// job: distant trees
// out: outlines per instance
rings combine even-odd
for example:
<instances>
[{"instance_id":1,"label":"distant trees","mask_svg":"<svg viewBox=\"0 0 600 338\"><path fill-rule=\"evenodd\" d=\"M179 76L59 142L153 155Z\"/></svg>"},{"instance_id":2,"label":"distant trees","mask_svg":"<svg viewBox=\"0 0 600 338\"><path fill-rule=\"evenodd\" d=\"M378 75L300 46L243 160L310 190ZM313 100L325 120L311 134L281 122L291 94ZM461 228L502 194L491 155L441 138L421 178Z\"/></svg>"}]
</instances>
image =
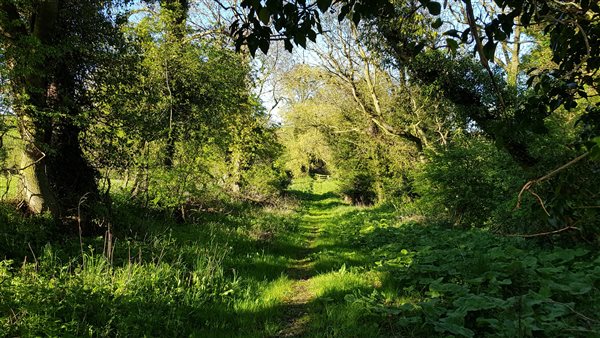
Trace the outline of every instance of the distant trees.
<instances>
[{"instance_id":1,"label":"distant trees","mask_svg":"<svg viewBox=\"0 0 600 338\"><path fill-rule=\"evenodd\" d=\"M398 69L387 65L377 52L369 48L364 40L370 32L360 32L353 23L323 22L328 32L324 34L320 43L308 48L318 66L300 66L285 75L285 92L289 92L291 97L284 109L283 139L289 152L291 169L296 172L301 168L311 168L310 160L324 160L335 174L348 184L343 188L358 203L369 204L406 193L407 187L397 183L405 181L408 169L424 159L426 151L433 151L440 144L446 142L450 120L443 117L444 108L436 103L437 97L424 88L412 85L406 78L406 68Z\"/></svg>"},{"instance_id":2,"label":"distant trees","mask_svg":"<svg viewBox=\"0 0 600 338\"><path fill-rule=\"evenodd\" d=\"M382 1L379 8L367 8L364 1L339 1L332 5L342 23L328 27L327 15L319 13L318 7L330 8L328 2L309 3L296 13L302 28L293 31L284 25L273 27L289 48L304 42L295 35L307 32L310 22L319 22L311 28L324 33L314 48L324 71L320 79L330 79L326 84L346 93L328 111L337 111L355 126L341 129L344 119L333 122L327 117L311 119L327 140L326 146L334 150L337 174L343 177L351 192L366 187L365 197L376 191L379 201L395 194L383 186L397 188L428 203L428 211L443 205L454 223L467 225L498 224L523 229L522 224L530 224L523 230L572 229L578 223L597 224L598 213L586 203L599 197L592 190L578 189L584 181L595 187L599 184L594 175L595 162L580 162L588 155L597 158L600 129L595 121L598 113L598 57L600 9L597 4L584 1L567 4L559 2L460 1L443 6L433 1ZM419 164L407 149L395 148L399 144L414 145L413 152L422 154L425 163ZM238 34L269 20L250 21L246 28L239 26ZM580 177L574 177L568 167L576 165L581 172ZM581 233L597 233L597 229L589 225ZM266 12L254 4L245 3L251 9ZM518 194L528 177L535 178ZM339 145L350 141L347 153ZM526 40L532 48L521 49ZM523 193L529 197L523 208ZM239 39L261 38L260 34ZM351 131L338 136L336 130ZM519 212L511 212L516 206L522 207ZM470 163L480 163L469 170ZM343 26L351 26L343 34Z\"/></svg>"}]
</instances>

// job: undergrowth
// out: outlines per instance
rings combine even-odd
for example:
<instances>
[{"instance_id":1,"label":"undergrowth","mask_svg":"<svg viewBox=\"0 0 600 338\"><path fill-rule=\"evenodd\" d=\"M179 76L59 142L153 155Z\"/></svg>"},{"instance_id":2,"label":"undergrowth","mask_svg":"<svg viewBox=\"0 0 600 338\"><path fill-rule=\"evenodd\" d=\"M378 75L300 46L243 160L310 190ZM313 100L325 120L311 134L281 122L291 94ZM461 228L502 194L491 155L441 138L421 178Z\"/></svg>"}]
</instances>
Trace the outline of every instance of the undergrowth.
<instances>
[{"instance_id":1,"label":"undergrowth","mask_svg":"<svg viewBox=\"0 0 600 338\"><path fill-rule=\"evenodd\" d=\"M278 288L290 283L282 274L288 263L280 252L287 250L286 233L294 230L293 204L260 208L240 204L232 207L226 212L204 212L194 215L193 222L181 224L159 210L147 210L116 195L110 243L107 235L83 239L66 235L57 237L50 218L25 218L7 206L1 211L0 252L3 259L0 266L0 336L173 336L263 336L264 332L279 329L272 319L282 301Z\"/></svg>"},{"instance_id":2,"label":"undergrowth","mask_svg":"<svg viewBox=\"0 0 600 338\"><path fill-rule=\"evenodd\" d=\"M316 265L327 263L340 277L328 288L339 290L316 300L315 313L311 335L317 337L325 328L328 336L346 337L351 336L414 337L447 336L473 337L478 336L521 337L534 336L561 337L581 337L600 336L600 260L597 250L591 246L565 247L556 246L550 247L522 238L498 236L481 229L467 230L423 222L405 221L386 206L358 209L339 206L324 228L324 236L319 240L326 249L320 253ZM350 289L342 287L358 277L362 281Z\"/></svg>"},{"instance_id":3,"label":"undergrowth","mask_svg":"<svg viewBox=\"0 0 600 338\"><path fill-rule=\"evenodd\" d=\"M600 258L596 248L586 245L566 247L545 245L522 238L498 236L481 229L466 230L404 217L391 206L355 207L340 201L335 182L304 180L295 183L289 195L301 201L301 205L289 204L265 207L239 205L226 211L196 213L188 223L179 223L160 211L152 212L122 199L115 199L111 241L106 235L93 238L55 237L51 221L46 218L24 218L5 206L1 213L0 247L0 336L144 336L259 337L285 335L292 319L289 314L306 314L302 322L302 335L312 337L418 337L441 336L469 337L484 336L519 337L600 337ZM302 292L306 304L293 304L288 301L294 292ZM301 273L292 274L301 267Z\"/></svg>"}]
</instances>

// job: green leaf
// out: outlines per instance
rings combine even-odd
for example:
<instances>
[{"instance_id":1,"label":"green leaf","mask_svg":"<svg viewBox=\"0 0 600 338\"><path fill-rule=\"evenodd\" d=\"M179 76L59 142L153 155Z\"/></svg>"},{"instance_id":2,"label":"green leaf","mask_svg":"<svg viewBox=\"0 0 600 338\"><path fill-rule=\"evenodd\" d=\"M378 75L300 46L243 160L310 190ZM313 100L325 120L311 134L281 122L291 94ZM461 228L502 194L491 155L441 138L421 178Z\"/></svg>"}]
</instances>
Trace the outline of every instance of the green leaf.
<instances>
[{"instance_id":1,"label":"green leaf","mask_svg":"<svg viewBox=\"0 0 600 338\"><path fill-rule=\"evenodd\" d=\"M459 31L455 29L451 29L443 33L443 35L448 36L457 37L455 38L460 38L461 36Z\"/></svg>"},{"instance_id":2,"label":"green leaf","mask_svg":"<svg viewBox=\"0 0 600 338\"><path fill-rule=\"evenodd\" d=\"M265 25L269 24L270 18L270 12L267 7L262 7L258 13L259 20L260 19Z\"/></svg>"},{"instance_id":3,"label":"green leaf","mask_svg":"<svg viewBox=\"0 0 600 338\"><path fill-rule=\"evenodd\" d=\"M304 34L300 33L294 36L294 42L298 45L304 48L306 48L306 37Z\"/></svg>"},{"instance_id":4,"label":"green leaf","mask_svg":"<svg viewBox=\"0 0 600 338\"><path fill-rule=\"evenodd\" d=\"M504 32L500 31L496 31L495 34L495 39L499 41L503 41L506 40L507 36Z\"/></svg>"},{"instance_id":5,"label":"green leaf","mask_svg":"<svg viewBox=\"0 0 600 338\"><path fill-rule=\"evenodd\" d=\"M437 18L432 24L432 28L436 29L440 28L443 24L443 20L442 22L441 18Z\"/></svg>"},{"instance_id":6,"label":"green leaf","mask_svg":"<svg viewBox=\"0 0 600 338\"><path fill-rule=\"evenodd\" d=\"M350 5L348 4L346 4L341 7L338 17L338 21L343 21L350 12Z\"/></svg>"},{"instance_id":7,"label":"green leaf","mask_svg":"<svg viewBox=\"0 0 600 338\"><path fill-rule=\"evenodd\" d=\"M316 39L317 35L315 31L312 30L308 30L310 31L307 31L307 36L310 41L315 42L316 42Z\"/></svg>"},{"instance_id":8,"label":"green leaf","mask_svg":"<svg viewBox=\"0 0 600 338\"><path fill-rule=\"evenodd\" d=\"M250 35L247 40L247 45L250 53L254 58L257 48L258 50L259 44L259 39L254 35Z\"/></svg>"},{"instance_id":9,"label":"green leaf","mask_svg":"<svg viewBox=\"0 0 600 338\"><path fill-rule=\"evenodd\" d=\"M459 298L453 302L453 305L457 306L459 312L463 312L485 310L498 308L503 309L507 308L508 302L500 298L486 296L482 296L471 294Z\"/></svg>"},{"instance_id":10,"label":"green leaf","mask_svg":"<svg viewBox=\"0 0 600 338\"><path fill-rule=\"evenodd\" d=\"M270 41L267 39L261 39L259 42L259 47L262 52L266 55L268 52L270 45Z\"/></svg>"},{"instance_id":11,"label":"green leaf","mask_svg":"<svg viewBox=\"0 0 600 338\"><path fill-rule=\"evenodd\" d=\"M457 335L465 337L473 337L474 333L473 331L460 325L458 325L445 318L440 321L435 323L435 330L439 332L448 332Z\"/></svg>"},{"instance_id":12,"label":"green leaf","mask_svg":"<svg viewBox=\"0 0 600 338\"><path fill-rule=\"evenodd\" d=\"M469 40L468 39L470 32L470 28L466 28L461 34L460 38L463 43L465 43Z\"/></svg>"},{"instance_id":13,"label":"green leaf","mask_svg":"<svg viewBox=\"0 0 600 338\"><path fill-rule=\"evenodd\" d=\"M453 39L449 38L447 38L446 41L448 47L452 52L456 52L456 50L458 49L458 45L459 46L457 41Z\"/></svg>"},{"instance_id":14,"label":"green leaf","mask_svg":"<svg viewBox=\"0 0 600 338\"><path fill-rule=\"evenodd\" d=\"M332 3L332 0L317 0L317 5L319 9L321 12L325 12L328 10Z\"/></svg>"},{"instance_id":15,"label":"green leaf","mask_svg":"<svg viewBox=\"0 0 600 338\"><path fill-rule=\"evenodd\" d=\"M288 52L292 52L293 48L293 45L290 40L286 39L285 41L284 39L284 47Z\"/></svg>"},{"instance_id":16,"label":"green leaf","mask_svg":"<svg viewBox=\"0 0 600 338\"><path fill-rule=\"evenodd\" d=\"M483 52L486 58L490 60L493 60L495 55L496 47L497 46L495 42L491 40L490 39L483 47Z\"/></svg>"},{"instance_id":17,"label":"green leaf","mask_svg":"<svg viewBox=\"0 0 600 338\"><path fill-rule=\"evenodd\" d=\"M354 12L351 19L352 19L353 23L356 25L358 25L360 23L361 17L360 13L356 12Z\"/></svg>"},{"instance_id":18,"label":"green leaf","mask_svg":"<svg viewBox=\"0 0 600 338\"><path fill-rule=\"evenodd\" d=\"M433 1L431 1L427 3L426 6L430 14L435 16L440 15L441 11L441 4L437 2Z\"/></svg>"}]
</instances>

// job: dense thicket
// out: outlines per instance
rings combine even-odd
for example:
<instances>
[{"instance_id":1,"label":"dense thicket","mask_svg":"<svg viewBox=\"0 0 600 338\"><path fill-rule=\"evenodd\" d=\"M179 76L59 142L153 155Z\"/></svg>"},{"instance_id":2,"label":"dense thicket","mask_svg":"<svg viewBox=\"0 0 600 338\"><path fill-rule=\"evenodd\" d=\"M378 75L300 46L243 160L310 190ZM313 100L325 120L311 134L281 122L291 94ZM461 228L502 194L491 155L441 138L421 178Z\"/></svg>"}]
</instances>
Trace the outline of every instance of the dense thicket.
<instances>
[{"instance_id":1,"label":"dense thicket","mask_svg":"<svg viewBox=\"0 0 600 338\"><path fill-rule=\"evenodd\" d=\"M187 21L189 4L183 1L141 2L128 7L128 2L11 1L1 4L3 101L7 110L3 123L6 138L17 137L11 128L18 129L21 139L2 148L14 157L4 165L8 175L17 174L21 182L17 194L25 207L32 213L50 212L58 222L76 224L87 233L95 232L110 216L110 188L116 186L125 189L134 197L162 208L174 209L197 203L197 199L215 200L220 193L261 202L277 194L285 178L274 164L281 151L265 112L253 93L249 58L232 51L220 22L200 31L191 28ZM203 20L212 20L205 12Z\"/></svg>"}]
</instances>

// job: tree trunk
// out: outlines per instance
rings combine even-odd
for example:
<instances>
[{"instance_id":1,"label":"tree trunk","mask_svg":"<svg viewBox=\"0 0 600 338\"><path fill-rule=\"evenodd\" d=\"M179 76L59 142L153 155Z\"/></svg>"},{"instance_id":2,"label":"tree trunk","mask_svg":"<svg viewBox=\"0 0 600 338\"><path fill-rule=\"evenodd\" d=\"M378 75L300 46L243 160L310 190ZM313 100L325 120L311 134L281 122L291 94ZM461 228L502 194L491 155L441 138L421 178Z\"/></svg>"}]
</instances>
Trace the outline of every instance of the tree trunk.
<instances>
[{"instance_id":1,"label":"tree trunk","mask_svg":"<svg viewBox=\"0 0 600 338\"><path fill-rule=\"evenodd\" d=\"M169 66L177 71L180 67L180 63L178 59L174 59L166 64L166 84L169 92L170 106L169 128L166 142L165 153L163 163L168 169L173 166L176 150L176 142L179 137L179 133L176 127L180 121L185 110L184 103L185 99L181 97L182 91L175 87L171 88L171 82L169 74ZM175 43L183 45L186 34L186 21L189 8L189 0L161 0L160 3L163 9L170 11L172 16L172 20L168 26L168 33L172 35Z\"/></svg>"},{"instance_id":2,"label":"tree trunk","mask_svg":"<svg viewBox=\"0 0 600 338\"><path fill-rule=\"evenodd\" d=\"M21 137L25 144L21 160L20 170L22 187L22 198L31 213L40 213L49 211L55 219L62 221L76 219L79 226L83 226L85 233L93 232L87 225L88 207L98 199L96 172L89 164L85 158L81 149L79 140L80 128L74 123L74 119L79 115L79 110L75 107L66 104L74 89L68 73L64 71L63 81L46 85L46 94L42 101L34 99L35 93L30 94L29 104L33 104L36 110L47 110L54 111L59 109L67 113L55 122L43 116L37 116L34 122L31 117L36 112L24 110L19 115L19 121ZM24 86L31 88L38 88L31 81L25 81Z\"/></svg>"},{"instance_id":3,"label":"tree trunk","mask_svg":"<svg viewBox=\"0 0 600 338\"><path fill-rule=\"evenodd\" d=\"M58 218L60 214L57 197L54 193L48 177L46 168L47 156L44 142L48 137L47 118L36 116L48 109L48 83L44 69L35 69L30 73L21 77L15 74L17 78L12 79L12 88L16 101L15 110L17 114L20 134L24 144L19 171L21 178L21 197L30 212L37 214L48 211ZM15 40L32 37L37 40L43 45L49 44L55 29L58 18L58 0L48 0L40 3L29 27L21 23L14 28ZM8 17L14 22L19 18L17 8L6 3L4 10L8 13ZM20 61L16 60L11 63L16 67L28 67Z\"/></svg>"},{"instance_id":4,"label":"tree trunk","mask_svg":"<svg viewBox=\"0 0 600 338\"><path fill-rule=\"evenodd\" d=\"M47 51L56 48L61 48L65 38L59 34L57 29L60 24L60 0L47 0L39 3L28 22L22 19L16 6L12 3L4 3L0 5L0 14L4 14L7 21L0 22L2 31L7 32L9 37L4 42L10 51L8 60L14 104L13 108L16 114L24 147L19 170L21 176L22 198L29 211L36 214L49 211L55 219L62 222L75 219L84 232L92 232L85 220L88 208L98 197L98 193L95 172L84 157L80 146L79 135L81 130L76 121L81 112L75 97L78 90L74 73L78 60L74 58L57 57ZM24 48L20 43L37 40L38 55L39 59L21 57Z\"/></svg>"},{"instance_id":5,"label":"tree trunk","mask_svg":"<svg viewBox=\"0 0 600 338\"><path fill-rule=\"evenodd\" d=\"M508 84L516 88L518 84L518 77L520 62L520 54L521 36L521 32L520 21L516 18L515 24L513 41L513 46L511 49L511 58L509 62L507 59L508 67L507 71L508 75L507 80Z\"/></svg>"},{"instance_id":6,"label":"tree trunk","mask_svg":"<svg viewBox=\"0 0 600 338\"><path fill-rule=\"evenodd\" d=\"M38 151L32 144L26 146L21 158L21 168L20 172L21 180L21 199L26 204L29 211L35 214L39 214L46 211L50 211L54 215L59 215L60 213L56 198L53 193L46 172L43 157L45 155Z\"/></svg>"}]
</instances>

